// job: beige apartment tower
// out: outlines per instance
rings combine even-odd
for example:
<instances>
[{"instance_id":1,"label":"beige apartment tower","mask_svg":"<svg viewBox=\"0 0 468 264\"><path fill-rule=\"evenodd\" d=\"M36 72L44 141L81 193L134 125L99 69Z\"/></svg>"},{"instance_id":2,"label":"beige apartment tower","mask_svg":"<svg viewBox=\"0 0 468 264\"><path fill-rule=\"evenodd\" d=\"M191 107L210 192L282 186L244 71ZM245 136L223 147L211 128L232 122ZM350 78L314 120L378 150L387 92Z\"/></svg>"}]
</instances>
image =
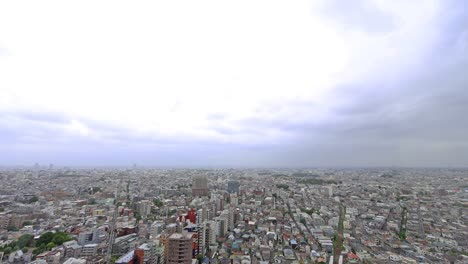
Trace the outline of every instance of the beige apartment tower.
<instances>
[{"instance_id":1,"label":"beige apartment tower","mask_svg":"<svg viewBox=\"0 0 468 264\"><path fill-rule=\"evenodd\" d=\"M166 264L192 264L192 235L187 233L175 233L170 235L166 242L166 246L165 248L166 252L165 256Z\"/></svg>"}]
</instances>

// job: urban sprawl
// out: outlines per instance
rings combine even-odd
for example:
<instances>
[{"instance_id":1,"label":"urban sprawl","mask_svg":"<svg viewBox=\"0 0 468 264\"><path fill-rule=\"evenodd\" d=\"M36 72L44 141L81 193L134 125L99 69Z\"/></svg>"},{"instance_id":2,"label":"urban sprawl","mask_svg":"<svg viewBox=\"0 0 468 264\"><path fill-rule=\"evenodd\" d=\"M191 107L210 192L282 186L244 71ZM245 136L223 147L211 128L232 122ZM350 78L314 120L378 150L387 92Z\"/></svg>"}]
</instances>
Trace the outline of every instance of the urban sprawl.
<instances>
[{"instance_id":1,"label":"urban sprawl","mask_svg":"<svg viewBox=\"0 0 468 264\"><path fill-rule=\"evenodd\" d=\"M44 167L37 164L32 167L0 168L0 263L80 263L223 264L276 264L337 263L468 263L468 170L460 169L387 168L313 169L153 169L134 166L130 168L56 168L52 165Z\"/></svg>"}]
</instances>

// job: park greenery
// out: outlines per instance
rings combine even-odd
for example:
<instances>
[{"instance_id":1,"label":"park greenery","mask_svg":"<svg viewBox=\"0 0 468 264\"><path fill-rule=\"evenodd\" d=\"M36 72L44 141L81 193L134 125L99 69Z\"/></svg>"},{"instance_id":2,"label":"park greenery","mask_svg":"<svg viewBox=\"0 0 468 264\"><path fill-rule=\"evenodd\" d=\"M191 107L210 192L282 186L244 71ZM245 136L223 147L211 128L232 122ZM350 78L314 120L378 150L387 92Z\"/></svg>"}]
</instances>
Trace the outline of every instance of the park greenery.
<instances>
[{"instance_id":1,"label":"park greenery","mask_svg":"<svg viewBox=\"0 0 468 264\"><path fill-rule=\"evenodd\" d=\"M34 203L38 201L38 197L36 196L32 196L28 201L29 204Z\"/></svg>"},{"instance_id":2,"label":"park greenery","mask_svg":"<svg viewBox=\"0 0 468 264\"><path fill-rule=\"evenodd\" d=\"M153 202L156 207L160 207L164 205L163 204L162 200L156 198L156 199L153 200Z\"/></svg>"},{"instance_id":3,"label":"park greenery","mask_svg":"<svg viewBox=\"0 0 468 264\"><path fill-rule=\"evenodd\" d=\"M338 184L342 182L340 182L333 180L328 180L313 178L308 178L306 179L302 178L297 180L297 183L303 184L314 185L334 184Z\"/></svg>"},{"instance_id":4,"label":"park greenery","mask_svg":"<svg viewBox=\"0 0 468 264\"><path fill-rule=\"evenodd\" d=\"M73 239L71 236L66 233L60 231L55 233L51 232L47 232L42 235L36 240L35 240L33 235L29 234L25 234L19 237L18 240L7 244L0 247L0 252L2 252L6 255L21 249L23 252L27 252L30 248L34 248L33 255L37 255L47 250L49 250L55 247Z\"/></svg>"},{"instance_id":5,"label":"park greenery","mask_svg":"<svg viewBox=\"0 0 468 264\"><path fill-rule=\"evenodd\" d=\"M310 208L312 209L306 208L300 208L301 211L309 215L312 215L314 213L320 214L320 213L319 209Z\"/></svg>"},{"instance_id":6,"label":"park greenery","mask_svg":"<svg viewBox=\"0 0 468 264\"><path fill-rule=\"evenodd\" d=\"M283 184L277 184L276 187L282 189L288 190L289 189L289 185Z\"/></svg>"}]
</instances>

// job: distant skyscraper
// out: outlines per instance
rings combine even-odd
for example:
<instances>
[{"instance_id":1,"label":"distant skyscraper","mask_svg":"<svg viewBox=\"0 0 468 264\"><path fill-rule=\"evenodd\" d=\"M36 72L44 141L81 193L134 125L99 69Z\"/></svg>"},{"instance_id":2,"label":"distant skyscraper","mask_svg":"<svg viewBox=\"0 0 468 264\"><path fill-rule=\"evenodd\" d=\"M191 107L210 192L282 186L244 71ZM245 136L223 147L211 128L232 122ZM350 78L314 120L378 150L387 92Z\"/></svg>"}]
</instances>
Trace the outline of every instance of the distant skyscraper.
<instances>
[{"instance_id":1,"label":"distant skyscraper","mask_svg":"<svg viewBox=\"0 0 468 264\"><path fill-rule=\"evenodd\" d=\"M230 193L237 193L237 194L239 193L239 189L240 185L239 181L237 181L231 180L233 181L229 181L228 184L227 191Z\"/></svg>"},{"instance_id":2,"label":"distant skyscraper","mask_svg":"<svg viewBox=\"0 0 468 264\"><path fill-rule=\"evenodd\" d=\"M201 176L197 176L193 178L192 185L192 195L195 196L205 196L209 194L208 185L208 181L206 177Z\"/></svg>"},{"instance_id":3,"label":"distant skyscraper","mask_svg":"<svg viewBox=\"0 0 468 264\"><path fill-rule=\"evenodd\" d=\"M39 177L40 167L39 163L35 163L34 167L33 168L33 177L35 178Z\"/></svg>"}]
</instances>

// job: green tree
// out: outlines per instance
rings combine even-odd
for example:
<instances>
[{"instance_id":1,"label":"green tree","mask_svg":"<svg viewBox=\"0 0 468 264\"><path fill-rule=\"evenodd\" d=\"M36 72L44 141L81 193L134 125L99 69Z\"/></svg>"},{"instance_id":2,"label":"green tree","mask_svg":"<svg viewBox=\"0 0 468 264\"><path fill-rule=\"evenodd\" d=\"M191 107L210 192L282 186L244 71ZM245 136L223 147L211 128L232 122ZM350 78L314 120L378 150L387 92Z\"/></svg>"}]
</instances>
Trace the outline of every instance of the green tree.
<instances>
[{"instance_id":1,"label":"green tree","mask_svg":"<svg viewBox=\"0 0 468 264\"><path fill-rule=\"evenodd\" d=\"M34 249L33 251L33 255L35 255L35 256L47 250L46 245L41 245L41 246Z\"/></svg>"},{"instance_id":2,"label":"green tree","mask_svg":"<svg viewBox=\"0 0 468 264\"><path fill-rule=\"evenodd\" d=\"M55 243L51 242L49 242L46 246L48 250L49 250L57 246Z\"/></svg>"},{"instance_id":3,"label":"green tree","mask_svg":"<svg viewBox=\"0 0 468 264\"><path fill-rule=\"evenodd\" d=\"M196 259L197 259L199 263L201 263L203 259L204 258L202 254L198 254L196 257Z\"/></svg>"},{"instance_id":4,"label":"green tree","mask_svg":"<svg viewBox=\"0 0 468 264\"><path fill-rule=\"evenodd\" d=\"M17 242L17 246L22 249L26 247L27 246L33 246L34 242L34 236L29 234L25 234L20 237Z\"/></svg>"},{"instance_id":5,"label":"green tree","mask_svg":"<svg viewBox=\"0 0 468 264\"><path fill-rule=\"evenodd\" d=\"M7 231L14 231L12 232L18 231L18 228L14 227L16 226L10 225L8 226L7 227Z\"/></svg>"},{"instance_id":6,"label":"green tree","mask_svg":"<svg viewBox=\"0 0 468 264\"><path fill-rule=\"evenodd\" d=\"M51 232L47 232L43 234L42 234L37 241L36 245L39 247L43 245L45 246L46 245L51 242L54 237L54 234Z\"/></svg>"},{"instance_id":7,"label":"green tree","mask_svg":"<svg viewBox=\"0 0 468 264\"><path fill-rule=\"evenodd\" d=\"M157 198L153 200L153 202L155 206L159 207L163 206L163 202L159 199L157 199Z\"/></svg>"},{"instance_id":8,"label":"green tree","mask_svg":"<svg viewBox=\"0 0 468 264\"><path fill-rule=\"evenodd\" d=\"M5 255L9 255L12 251L12 248L10 247L6 247L3 251Z\"/></svg>"},{"instance_id":9,"label":"green tree","mask_svg":"<svg viewBox=\"0 0 468 264\"><path fill-rule=\"evenodd\" d=\"M289 185L285 184L277 184L276 187L278 188L285 189L285 190L289 189Z\"/></svg>"},{"instance_id":10,"label":"green tree","mask_svg":"<svg viewBox=\"0 0 468 264\"><path fill-rule=\"evenodd\" d=\"M28 201L28 203L31 203L29 204L34 203L38 201L38 197L36 196L31 197Z\"/></svg>"},{"instance_id":11,"label":"green tree","mask_svg":"<svg viewBox=\"0 0 468 264\"><path fill-rule=\"evenodd\" d=\"M57 245L61 245L65 242L72 240L74 239L68 234L60 231L55 233L53 238L52 241L54 243Z\"/></svg>"}]
</instances>

